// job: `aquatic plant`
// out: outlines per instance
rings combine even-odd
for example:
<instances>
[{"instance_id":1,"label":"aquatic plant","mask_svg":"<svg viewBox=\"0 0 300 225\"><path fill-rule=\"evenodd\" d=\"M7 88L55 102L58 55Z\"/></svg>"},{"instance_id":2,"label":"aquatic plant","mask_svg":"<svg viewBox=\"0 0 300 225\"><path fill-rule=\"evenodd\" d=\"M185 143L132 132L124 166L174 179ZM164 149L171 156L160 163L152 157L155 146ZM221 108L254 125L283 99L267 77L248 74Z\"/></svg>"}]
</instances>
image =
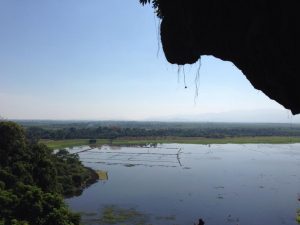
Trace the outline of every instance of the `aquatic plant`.
<instances>
[{"instance_id":1,"label":"aquatic plant","mask_svg":"<svg viewBox=\"0 0 300 225\"><path fill-rule=\"evenodd\" d=\"M147 216L133 208L127 208L129 209L124 208L120 208L114 205L109 205L104 208L102 213L102 217L100 219L100 224L119 224L119 223L135 225L145 225L147 221Z\"/></svg>"},{"instance_id":2,"label":"aquatic plant","mask_svg":"<svg viewBox=\"0 0 300 225\"><path fill-rule=\"evenodd\" d=\"M299 225L300 223L300 209L297 210L296 220L298 223Z\"/></svg>"},{"instance_id":3,"label":"aquatic plant","mask_svg":"<svg viewBox=\"0 0 300 225\"><path fill-rule=\"evenodd\" d=\"M176 220L176 216L174 215L170 215L168 216L156 216L156 218L154 219L159 220L174 221Z\"/></svg>"}]
</instances>

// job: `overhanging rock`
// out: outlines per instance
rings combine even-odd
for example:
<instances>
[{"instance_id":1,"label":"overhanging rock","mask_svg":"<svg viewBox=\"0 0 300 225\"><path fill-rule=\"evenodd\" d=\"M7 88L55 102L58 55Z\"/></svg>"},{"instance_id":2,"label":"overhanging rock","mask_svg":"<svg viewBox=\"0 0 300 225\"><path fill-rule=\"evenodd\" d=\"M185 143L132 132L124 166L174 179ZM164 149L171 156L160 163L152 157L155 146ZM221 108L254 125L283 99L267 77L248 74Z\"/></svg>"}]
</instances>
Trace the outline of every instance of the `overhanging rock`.
<instances>
[{"instance_id":1,"label":"overhanging rock","mask_svg":"<svg viewBox=\"0 0 300 225\"><path fill-rule=\"evenodd\" d=\"M255 88L263 91L266 95L275 100L286 108L291 110L294 115L300 113L300 91L299 66L300 16L298 2L295 0L277 1L261 0L211 0L207 1L201 0L154 0L153 4L162 20L161 25L161 38L164 52L167 59L170 63L181 65L194 63L203 55L212 55L223 60L227 60L233 62L245 75ZM140 0L145 3L150 0Z\"/></svg>"}]
</instances>

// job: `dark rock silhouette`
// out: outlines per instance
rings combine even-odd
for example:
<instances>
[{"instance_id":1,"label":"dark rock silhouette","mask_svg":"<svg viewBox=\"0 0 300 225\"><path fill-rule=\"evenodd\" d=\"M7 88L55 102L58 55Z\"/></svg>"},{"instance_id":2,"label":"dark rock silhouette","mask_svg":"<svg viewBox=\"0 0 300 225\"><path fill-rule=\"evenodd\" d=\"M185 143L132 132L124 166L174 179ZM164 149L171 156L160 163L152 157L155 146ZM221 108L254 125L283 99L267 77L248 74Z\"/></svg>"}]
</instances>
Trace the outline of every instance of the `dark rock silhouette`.
<instances>
[{"instance_id":1,"label":"dark rock silhouette","mask_svg":"<svg viewBox=\"0 0 300 225\"><path fill-rule=\"evenodd\" d=\"M206 223L200 218L198 222L198 224L194 223L194 225L203 225Z\"/></svg>"},{"instance_id":2,"label":"dark rock silhouette","mask_svg":"<svg viewBox=\"0 0 300 225\"><path fill-rule=\"evenodd\" d=\"M263 91L266 95L280 103L294 114L300 113L300 92L299 88L300 74L299 60L300 44L300 14L297 0L276 1L264 0L246 0L242 1L236 0L229 1L225 0L139 0L144 4L151 1L161 18L161 39L165 56L170 63L181 65L194 63L203 55L212 55L223 60L228 60L234 63L245 75L255 88Z\"/></svg>"}]
</instances>

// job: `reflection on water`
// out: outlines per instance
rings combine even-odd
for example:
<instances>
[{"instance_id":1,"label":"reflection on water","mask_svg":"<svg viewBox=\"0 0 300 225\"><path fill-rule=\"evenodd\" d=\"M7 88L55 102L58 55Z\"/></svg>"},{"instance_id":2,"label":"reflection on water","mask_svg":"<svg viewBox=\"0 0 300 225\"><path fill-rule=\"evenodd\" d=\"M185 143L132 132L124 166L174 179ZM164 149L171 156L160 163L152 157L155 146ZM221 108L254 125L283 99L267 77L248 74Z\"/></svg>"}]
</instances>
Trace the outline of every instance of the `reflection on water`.
<instances>
[{"instance_id":1,"label":"reflection on water","mask_svg":"<svg viewBox=\"0 0 300 225\"><path fill-rule=\"evenodd\" d=\"M299 197L300 193L300 144L280 145L230 145L200 145L166 144L155 147L121 147L115 148L108 146L92 149L86 147L74 148L69 151L79 153L80 158L85 165L96 170L104 182L99 182L86 189L81 196L65 200L74 211L81 212L84 224L122 224L133 225L133 221L140 221L138 217L142 218L143 224L162 225L174 224L187 225L192 225L202 217L207 225L235 224L274 224L297 224L296 220L297 212L300 207Z\"/></svg>"}]
</instances>

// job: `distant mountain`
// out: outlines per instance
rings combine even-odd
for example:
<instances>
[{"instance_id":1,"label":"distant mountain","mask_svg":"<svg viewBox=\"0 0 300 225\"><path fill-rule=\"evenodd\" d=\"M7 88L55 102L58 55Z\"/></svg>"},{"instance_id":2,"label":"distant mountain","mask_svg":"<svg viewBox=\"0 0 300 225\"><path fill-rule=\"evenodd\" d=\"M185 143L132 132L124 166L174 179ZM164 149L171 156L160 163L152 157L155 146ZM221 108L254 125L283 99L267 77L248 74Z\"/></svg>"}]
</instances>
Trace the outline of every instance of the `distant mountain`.
<instances>
[{"instance_id":1,"label":"distant mountain","mask_svg":"<svg viewBox=\"0 0 300 225\"><path fill-rule=\"evenodd\" d=\"M159 117L152 118L146 119L149 121L165 121L172 122L170 121L179 122L224 122L259 123L300 123L300 115L293 116L288 110L273 110L267 109L269 110L249 110L231 111L219 113L204 113L200 114L180 115L174 115Z\"/></svg>"}]
</instances>

